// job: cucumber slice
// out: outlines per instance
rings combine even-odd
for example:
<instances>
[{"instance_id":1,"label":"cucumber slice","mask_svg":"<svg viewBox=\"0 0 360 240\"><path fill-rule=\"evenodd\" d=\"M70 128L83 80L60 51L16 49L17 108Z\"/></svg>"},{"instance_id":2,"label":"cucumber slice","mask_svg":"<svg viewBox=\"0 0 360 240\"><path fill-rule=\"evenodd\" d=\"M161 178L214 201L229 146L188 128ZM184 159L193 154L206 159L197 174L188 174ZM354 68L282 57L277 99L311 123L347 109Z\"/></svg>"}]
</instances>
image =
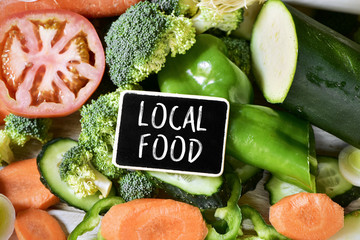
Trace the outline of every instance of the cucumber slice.
<instances>
[{"instance_id":1,"label":"cucumber slice","mask_svg":"<svg viewBox=\"0 0 360 240\"><path fill-rule=\"evenodd\" d=\"M251 40L251 54L254 74L258 85L267 101L271 103L282 103L287 95L292 84L296 69L298 53L298 46L297 35L294 22L290 13L284 4L279 0L268 0L263 6L254 24Z\"/></svg>"},{"instance_id":2,"label":"cucumber slice","mask_svg":"<svg viewBox=\"0 0 360 240\"><path fill-rule=\"evenodd\" d=\"M67 151L73 147L77 145L77 141L71 139L65 138L58 138L51 141L44 145L42 149L37 158L37 162L39 171L41 175L41 181L51 192L57 196L63 201L74 207L87 211L99 200L101 196L100 191L93 195L82 198L78 198L67 184L61 180L59 172L59 166L62 159L62 155ZM108 196L116 195L115 194L113 187Z\"/></svg>"},{"instance_id":3,"label":"cucumber slice","mask_svg":"<svg viewBox=\"0 0 360 240\"><path fill-rule=\"evenodd\" d=\"M271 177L267 182L265 185L265 188L269 193L270 204L272 205L276 203L283 198L294 194L302 192L307 192L301 188L300 188L295 185L286 182L281 180L274 176L271 176Z\"/></svg>"},{"instance_id":4,"label":"cucumber slice","mask_svg":"<svg viewBox=\"0 0 360 240\"><path fill-rule=\"evenodd\" d=\"M9 199L5 196L1 194L0 195L0 239L9 239L12 234L14 230L15 216L15 210L12 204Z\"/></svg>"},{"instance_id":5,"label":"cucumber slice","mask_svg":"<svg viewBox=\"0 0 360 240\"><path fill-rule=\"evenodd\" d=\"M223 178L221 176L217 177L209 177L193 175L177 174L161 172L149 171L147 173L152 177L154 177L164 182L175 186L181 189L190 194L195 195L203 195L210 196L213 194L218 192L223 182Z\"/></svg>"},{"instance_id":6,"label":"cucumber slice","mask_svg":"<svg viewBox=\"0 0 360 240\"><path fill-rule=\"evenodd\" d=\"M360 210L356 210L345 215L344 222L344 227L334 235L327 240L354 240L359 239L360 234L360 230L359 225L360 227Z\"/></svg>"},{"instance_id":7,"label":"cucumber slice","mask_svg":"<svg viewBox=\"0 0 360 240\"><path fill-rule=\"evenodd\" d=\"M317 190L318 192L327 194L331 198L342 194L350 190L354 186L346 180L341 174L339 169L338 160L335 158L320 156L319 155L318 160L319 175L316 178Z\"/></svg>"},{"instance_id":8,"label":"cucumber slice","mask_svg":"<svg viewBox=\"0 0 360 240\"><path fill-rule=\"evenodd\" d=\"M340 152L339 157L339 168L341 173L344 177L348 181L355 186L356 186L360 187L360 149L354 147L350 145L349 146L345 148Z\"/></svg>"},{"instance_id":9,"label":"cucumber slice","mask_svg":"<svg viewBox=\"0 0 360 240\"><path fill-rule=\"evenodd\" d=\"M161 189L174 199L193 205L201 209L214 209L221 208L226 206L226 202L230 195L228 187L222 176L218 177L208 177L192 175L175 174L171 173L156 172L150 171L152 172L147 172L159 189Z\"/></svg>"}]
</instances>

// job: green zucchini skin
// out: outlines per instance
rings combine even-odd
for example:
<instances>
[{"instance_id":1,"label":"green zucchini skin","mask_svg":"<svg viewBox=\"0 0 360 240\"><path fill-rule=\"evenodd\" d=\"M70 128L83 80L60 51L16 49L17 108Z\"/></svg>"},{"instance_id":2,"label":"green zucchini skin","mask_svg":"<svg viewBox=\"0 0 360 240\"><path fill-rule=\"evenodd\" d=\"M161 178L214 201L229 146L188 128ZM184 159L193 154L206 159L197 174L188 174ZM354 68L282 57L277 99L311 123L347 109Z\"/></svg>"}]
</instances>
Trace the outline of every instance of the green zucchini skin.
<instances>
[{"instance_id":1,"label":"green zucchini skin","mask_svg":"<svg viewBox=\"0 0 360 240\"><path fill-rule=\"evenodd\" d=\"M282 105L286 109L295 114L309 121L314 125L334 135L348 143L356 147L360 147L360 126L358 122L360 116L360 46L327 27L319 23L289 6L287 6L293 17L298 37L298 60L297 67L293 82L289 92Z\"/></svg>"},{"instance_id":2,"label":"green zucchini skin","mask_svg":"<svg viewBox=\"0 0 360 240\"><path fill-rule=\"evenodd\" d=\"M340 205L345 208L346 207L352 202L360 198L360 187L353 186L351 189L340 195L338 195L332 198L332 200Z\"/></svg>"}]
</instances>

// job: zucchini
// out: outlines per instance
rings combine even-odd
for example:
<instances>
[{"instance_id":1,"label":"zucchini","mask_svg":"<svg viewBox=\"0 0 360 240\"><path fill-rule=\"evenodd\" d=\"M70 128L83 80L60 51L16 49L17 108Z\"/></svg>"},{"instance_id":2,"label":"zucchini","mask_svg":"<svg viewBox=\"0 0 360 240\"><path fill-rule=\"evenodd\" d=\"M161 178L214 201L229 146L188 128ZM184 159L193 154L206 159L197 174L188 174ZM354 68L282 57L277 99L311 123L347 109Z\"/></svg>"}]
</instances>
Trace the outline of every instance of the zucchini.
<instances>
[{"instance_id":1,"label":"zucchini","mask_svg":"<svg viewBox=\"0 0 360 240\"><path fill-rule=\"evenodd\" d=\"M360 223L360 210L356 210L345 215L344 220L344 227L334 235L327 240L347 240L351 239L356 240L354 239L359 239L360 233L360 227L359 229Z\"/></svg>"},{"instance_id":2,"label":"zucchini","mask_svg":"<svg viewBox=\"0 0 360 240\"><path fill-rule=\"evenodd\" d=\"M276 203L283 198L300 192L306 192L306 191L299 187L290 183L281 180L274 176L271 176L266 183L264 187L269 192L269 196L270 204L272 205Z\"/></svg>"},{"instance_id":3,"label":"zucchini","mask_svg":"<svg viewBox=\"0 0 360 240\"><path fill-rule=\"evenodd\" d=\"M285 109L307 120L316 126L356 147L360 147L360 126L357 122L360 117L360 66L360 45L359 45L290 6L284 5L283 12L287 9L293 20L298 44L298 54L295 74L293 79L288 78L287 82L292 82L289 92L283 91L284 95L277 98ZM270 48L275 40L265 35L263 39L258 39L257 32L265 30L272 31L278 30L278 27L273 28L268 24L263 28L255 22L254 33L252 39L253 43L260 42L257 46L257 52L253 51L252 58L256 56L261 47L272 52L265 61L264 65L272 64L274 73L289 67L278 60L278 55L287 56L289 49L281 47L276 50ZM277 0L269 0L261 10L257 22L264 18L274 18L279 21L283 18L272 11L283 3ZM276 79L265 78L266 84L276 89L278 84ZM289 20L281 24L285 30L291 27L293 23ZM264 92L265 97L271 94L273 90L269 89L270 93ZM286 59L294 63L292 52L291 57ZM287 44L294 42L291 38ZM268 97L268 101L272 102Z\"/></svg>"},{"instance_id":4,"label":"zucchini","mask_svg":"<svg viewBox=\"0 0 360 240\"><path fill-rule=\"evenodd\" d=\"M252 67L257 84L262 91L267 101L274 103L279 103L283 101L291 86L297 65L298 49L297 36L294 23L291 15L284 4L279 0L269 0L264 4L259 13L253 27L250 47L251 51Z\"/></svg>"},{"instance_id":5,"label":"zucchini","mask_svg":"<svg viewBox=\"0 0 360 240\"><path fill-rule=\"evenodd\" d=\"M158 188L163 190L174 199L179 200L198 207L201 209L213 209L227 206L226 203L230 194L230 191L225 183L223 176L215 177L209 177L193 175L175 174L171 173L148 171L147 173Z\"/></svg>"},{"instance_id":6,"label":"zucchini","mask_svg":"<svg viewBox=\"0 0 360 240\"><path fill-rule=\"evenodd\" d=\"M37 163L40 174L41 175L40 180L52 193L71 206L87 211L97 202L100 198L101 193L99 192L94 195L82 198L77 198L76 196L68 185L60 179L59 169L59 165L61 161L63 154L71 148L77 145L77 141L67 138L56 138L45 144L42 148L37 158ZM113 187L109 194L109 196L115 195L115 191Z\"/></svg>"}]
</instances>

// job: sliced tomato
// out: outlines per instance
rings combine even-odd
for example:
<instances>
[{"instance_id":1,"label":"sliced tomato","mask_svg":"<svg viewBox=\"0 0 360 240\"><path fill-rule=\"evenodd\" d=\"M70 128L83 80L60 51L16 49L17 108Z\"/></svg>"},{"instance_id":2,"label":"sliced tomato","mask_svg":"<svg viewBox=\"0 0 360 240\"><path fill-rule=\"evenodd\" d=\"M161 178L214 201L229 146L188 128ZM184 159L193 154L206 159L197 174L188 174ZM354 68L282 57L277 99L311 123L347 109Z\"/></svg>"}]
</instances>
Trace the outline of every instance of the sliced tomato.
<instances>
[{"instance_id":1,"label":"sliced tomato","mask_svg":"<svg viewBox=\"0 0 360 240\"><path fill-rule=\"evenodd\" d=\"M102 78L105 67L105 56L101 42L92 24L84 17L76 13L64 10L39 10L19 13L11 16L0 25L0 101L4 104L6 109L14 114L26 117L57 117L69 115L81 107L97 88Z\"/></svg>"},{"instance_id":2,"label":"sliced tomato","mask_svg":"<svg viewBox=\"0 0 360 240\"><path fill-rule=\"evenodd\" d=\"M0 101L0 125L1 125L5 124L5 120L4 122L5 117L9 114L9 111L5 108L4 104Z\"/></svg>"}]
</instances>

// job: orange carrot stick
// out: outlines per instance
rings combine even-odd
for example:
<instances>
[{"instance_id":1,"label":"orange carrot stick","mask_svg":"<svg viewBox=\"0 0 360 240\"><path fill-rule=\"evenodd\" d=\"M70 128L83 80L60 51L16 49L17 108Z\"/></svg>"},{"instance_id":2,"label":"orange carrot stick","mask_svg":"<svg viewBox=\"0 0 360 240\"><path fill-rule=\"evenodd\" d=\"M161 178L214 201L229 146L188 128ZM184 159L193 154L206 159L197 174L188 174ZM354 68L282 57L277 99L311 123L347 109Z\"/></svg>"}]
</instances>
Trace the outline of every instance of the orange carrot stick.
<instances>
[{"instance_id":1,"label":"orange carrot stick","mask_svg":"<svg viewBox=\"0 0 360 240\"><path fill-rule=\"evenodd\" d=\"M270 214L269 219L271 223L277 231L285 236L295 240L324 240L333 235L343 227L344 223L344 211L342 207L333 201L325 194L301 192L297 194L291 195L282 199L278 202L270 207Z\"/></svg>"},{"instance_id":2,"label":"orange carrot stick","mask_svg":"<svg viewBox=\"0 0 360 240\"><path fill-rule=\"evenodd\" d=\"M19 212L16 217L15 224L15 231L17 236L19 240L38 240L42 239L51 240L65 240L66 236L60 225L56 219L47 212L43 210L30 208L26 210Z\"/></svg>"},{"instance_id":3,"label":"orange carrot stick","mask_svg":"<svg viewBox=\"0 0 360 240\"><path fill-rule=\"evenodd\" d=\"M94 18L97 17L103 17L116 16L121 14L125 12L127 8L139 2L141 0L76 0L78 1L70 0L58 0L59 4L60 4L61 8L73 11L85 16Z\"/></svg>"},{"instance_id":4,"label":"orange carrot stick","mask_svg":"<svg viewBox=\"0 0 360 240\"><path fill-rule=\"evenodd\" d=\"M156 240L176 239L179 240L203 240L207 234L207 228L199 209L188 204L168 199L138 199L129 202L113 206L105 215L102 220L101 227L101 233L104 238L108 240L126 240L130 239L135 240L139 239Z\"/></svg>"},{"instance_id":5,"label":"orange carrot stick","mask_svg":"<svg viewBox=\"0 0 360 240\"><path fill-rule=\"evenodd\" d=\"M41 183L40 179L40 175L38 171L37 166L36 159L30 159L14 162L0 170L0 193L4 194L11 201L15 208L16 212L29 208L33 208L46 209L51 206L59 202L59 199L54 195Z\"/></svg>"},{"instance_id":6,"label":"orange carrot stick","mask_svg":"<svg viewBox=\"0 0 360 240\"><path fill-rule=\"evenodd\" d=\"M9 15L29 10L40 9L64 9L76 12L90 18L101 17L105 17L116 16L122 14L126 9L140 1L141 0L74 0L35 0L31 1L17 0L0 0L0 8L2 13L0 17L0 22Z\"/></svg>"}]
</instances>

